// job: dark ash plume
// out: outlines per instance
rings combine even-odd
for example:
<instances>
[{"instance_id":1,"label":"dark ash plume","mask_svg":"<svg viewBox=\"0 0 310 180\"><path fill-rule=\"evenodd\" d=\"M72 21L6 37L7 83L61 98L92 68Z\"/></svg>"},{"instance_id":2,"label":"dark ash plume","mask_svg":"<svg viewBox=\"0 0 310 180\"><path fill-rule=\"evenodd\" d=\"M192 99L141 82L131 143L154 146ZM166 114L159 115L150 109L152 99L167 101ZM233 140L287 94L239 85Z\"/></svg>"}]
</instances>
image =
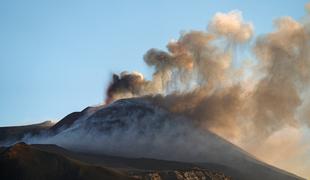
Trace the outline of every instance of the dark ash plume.
<instances>
[{"instance_id":1,"label":"dark ash plume","mask_svg":"<svg viewBox=\"0 0 310 180\"><path fill-rule=\"evenodd\" d=\"M135 72L131 73L123 72L120 75L114 74L113 75L112 81L109 86L106 93L107 96L106 103L107 104L111 103L113 100L118 99L127 98L142 95L143 89L142 87L147 83L144 79L143 75L140 73Z\"/></svg>"}]
</instances>

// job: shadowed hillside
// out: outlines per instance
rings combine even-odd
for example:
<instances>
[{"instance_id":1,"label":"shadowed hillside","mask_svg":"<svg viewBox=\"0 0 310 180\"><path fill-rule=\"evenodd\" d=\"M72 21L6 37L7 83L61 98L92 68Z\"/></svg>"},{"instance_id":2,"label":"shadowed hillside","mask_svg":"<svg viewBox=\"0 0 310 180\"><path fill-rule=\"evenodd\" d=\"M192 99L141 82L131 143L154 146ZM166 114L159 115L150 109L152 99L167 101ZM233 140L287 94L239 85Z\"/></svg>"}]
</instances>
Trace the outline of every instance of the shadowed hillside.
<instances>
[{"instance_id":1,"label":"shadowed hillside","mask_svg":"<svg viewBox=\"0 0 310 180\"><path fill-rule=\"evenodd\" d=\"M69 151L54 145L28 145L24 143L19 143L9 147L0 149L0 179L6 179L39 180L44 179L53 180L72 179L79 180L90 179L94 180L99 179L139 179L144 180L153 179L186 180L196 179L213 180L229 180L230 178L221 173L219 173L196 167L192 164L165 161L149 159L134 159L99 155L88 155ZM92 158L98 158L97 163L91 161ZM109 168L98 165L111 165Z\"/></svg>"},{"instance_id":2,"label":"shadowed hillside","mask_svg":"<svg viewBox=\"0 0 310 180\"><path fill-rule=\"evenodd\" d=\"M101 179L133 179L119 172L105 168L97 166L92 166L70 159L58 154L44 151L35 148L27 145L23 143L19 143L13 146L2 150L0 157L0 166L1 168L0 179L11 179L36 180L47 179L51 180L74 179L79 180L94 179L92 180Z\"/></svg>"}]
</instances>

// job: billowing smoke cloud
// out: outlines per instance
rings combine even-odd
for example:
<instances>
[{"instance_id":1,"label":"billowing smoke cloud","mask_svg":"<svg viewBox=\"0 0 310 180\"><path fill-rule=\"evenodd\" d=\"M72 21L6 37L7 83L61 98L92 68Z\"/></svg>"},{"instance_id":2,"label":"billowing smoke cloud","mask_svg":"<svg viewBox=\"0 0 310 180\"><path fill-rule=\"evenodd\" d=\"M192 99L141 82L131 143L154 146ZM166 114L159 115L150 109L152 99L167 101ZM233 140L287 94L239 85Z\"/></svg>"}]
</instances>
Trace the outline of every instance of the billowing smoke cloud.
<instances>
[{"instance_id":1,"label":"billowing smoke cloud","mask_svg":"<svg viewBox=\"0 0 310 180\"><path fill-rule=\"evenodd\" d=\"M310 124L309 111L309 98L307 94L309 90L310 66L310 28L309 16L305 17L302 23L296 21L290 17L283 17L274 21L275 31L258 37L251 46L253 50L253 63L257 65L247 69L238 62L240 66L235 66L234 51L236 46L248 44L252 37L254 29L252 23L244 21L239 11L234 11L227 13L217 13L213 18L208 26L207 31L191 31L182 33L179 39L168 43L166 51L155 49L150 49L143 58L147 65L154 68L153 78L148 81L144 80L129 86L124 86L114 79L109 88L107 95L109 102L119 98L111 96L113 89L123 89L125 93L118 97L133 97L142 96L149 101L174 113L188 117L194 124L214 132L232 141L249 150L257 143L270 144L277 141L274 135L286 128L300 129ZM253 153L264 159L264 155L257 150ZM307 146L300 146L296 144L297 148L303 149ZM298 136L299 140L308 143L303 141L303 136ZM129 78L125 84L132 84ZM130 91L130 96L125 95ZM270 149L276 151L275 147Z\"/></svg>"},{"instance_id":2,"label":"billowing smoke cloud","mask_svg":"<svg viewBox=\"0 0 310 180\"><path fill-rule=\"evenodd\" d=\"M120 75L114 74L113 75L113 79L107 91L107 95L106 104L109 104L112 100L117 99L127 98L135 96L143 95L144 89L142 88L146 83L142 74L137 72L129 73L128 73L124 71Z\"/></svg>"},{"instance_id":3,"label":"billowing smoke cloud","mask_svg":"<svg viewBox=\"0 0 310 180\"><path fill-rule=\"evenodd\" d=\"M261 62L260 67L265 75L263 79L261 79L257 85L253 95L253 108L255 111L253 113L257 128L261 129L265 127L269 127L264 132L267 136L285 126L297 126L299 123L295 116L296 110L302 103L301 94L308 86L309 77L310 73L309 34L303 26L289 17L284 17L275 21L275 23L277 30L267 35L258 38L254 48L255 53Z\"/></svg>"},{"instance_id":4,"label":"billowing smoke cloud","mask_svg":"<svg viewBox=\"0 0 310 180\"><path fill-rule=\"evenodd\" d=\"M296 111L302 104L301 94L307 90L310 73L309 44L309 33L304 25L299 23L288 17L280 18L275 21L276 30L269 34L257 37L253 49L258 62L257 66L251 70L253 87L249 90L247 84L239 73L246 70L232 67L233 58L232 49L223 48L222 43L216 43L220 38L226 38L237 46L244 43L252 37L253 29L251 23L244 22L240 12L232 11L227 14L219 13L215 15L208 27L209 31L192 31L185 33L176 41L170 42L167 46L168 52L156 49L151 49L145 54L144 59L147 64L155 69L152 80L148 81L144 80L142 75L132 74L123 74L119 77L115 74L107 93L108 99L114 100L119 98L161 94L164 96L160 102L155 102L174 112L186 115L210 127L221 128L226 124L229 128L233 123L237 126L250 126L252 133L261 132L259 138L265 138L274 132L286 126L298 126L300 119L296 119ZM120 94L114 97L112 94Z\"/></svg>"},{"instance_id":5,"label":"billowing smoke cloud","mask_svg":"<svg viewBox=\"0 0 310 180\"><path fill-rule=\"evenodd\" d=\"M232 11L226 14L224 13L217 13L214 17L209 25L209 30L217 35L226 37L234 42L244 42L248 40L252 37L253 33L253 27L251 23L245 22L244 21L242 17L242 13L239 11Z\"/></svg>"}]
</instances>

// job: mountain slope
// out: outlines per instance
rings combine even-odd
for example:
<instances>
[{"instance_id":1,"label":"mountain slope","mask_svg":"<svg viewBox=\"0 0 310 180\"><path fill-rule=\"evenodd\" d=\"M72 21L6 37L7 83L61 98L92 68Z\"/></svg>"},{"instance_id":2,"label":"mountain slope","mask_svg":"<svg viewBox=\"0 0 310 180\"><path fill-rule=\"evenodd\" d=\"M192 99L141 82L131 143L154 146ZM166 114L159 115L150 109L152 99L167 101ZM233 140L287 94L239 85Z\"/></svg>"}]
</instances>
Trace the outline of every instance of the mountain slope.
<instances>
[{"instance_id":1,"label":"mountain slope","mask_svg":"<svg viewBox=\"0 0 310 180\"><path fill-rule=\"evenodd\" d=\"M230 178L221 173L214 172L201 168L196 168L188 166L184 167L184 163L163 161L159 164L163 169L150 168L149 170L139 169L121 168L107 168L101 165L90 163L81 157L80 153L69 151L54 145L28 145L24 143L19 143L7 148L0 149L0 179L32 179L30 180L39 179L59 180L64 179L73 179L77 180L90 179L94 180L99 179L139 179L143 180L156 179L186 180L194 179L217 180L229 180ZM160 160L146 160L132 159L131 164L137 163L138 164L148 166L149 164L157 164L156 161L160 162ZM122 163L126 164L130 159L119 157L113 157L105 156L105 159L109 158L110 163L111 162L115 161L115 164ZM100 157L95 155L84 155L85 158L87 156ZM164 168L165 164L169 164L169 168ZM102 160L101 164L107 165Z\"/></svg>"},{"instance_id":2,"label":"mountain slope","mask_svg":"<svg viewBox=\"0 0 310 180\"><path fill-rule=\"evenodd\" d=\"M35 148L27 145L23 143L19 143L2 151L0 155L0 166L1 168L0 179L21 179L25 180L27 179L32 180L39 179L37 180L44 179L56 180L67 179L74 179L78 180L89 179L133 179L119 172L108 169L101 167L92 166L72 160L58 154L44 151Z\"/></svg>"},{"instance_id":3,"label":"mountain slope","mask_svg":"<svg viewBox=\"0 0 310 180\"><path fill-rule=\"evenodd\" d=\"M211 132L196 126L190 120L185 117L181 117L169 112L164 108L157 106L142 98L133 98L127 99L119 100L107 106L90 107L75 115L69 115L49 129L47 133L36 135L32 137L26 137L21 140L31 144L55 144L70 150L68 154L65 150L61 152L62 155L86 163L120 169L144 171L170 171L174 169L180 170L184 166L185 170L191 170L197 167L224 173L234 179L273 180L273 179L292 180L303 179L297 176L269 165L258 160L254 157L240 148ZM53 149L48 146L44 146L42 150L47 151ZM81 152L78 154L71 152ZM175 164L172 162L179 162Z\"/></svg>"},{"instance_id":4,"label":"mountain slope","mask_svg":"<svg viewBox=\"0 0 310 180\"><path fill-rule=\"evenodd\" d=\"M0 142L2 142L7 141L9 144L9 142L13 142L21 140L24 136L28 134L35 135L40 133L41 132L50 128L55 124L50 121L45 121L45 122L37 124L28 125L24 126L18 126L4 127L0 127Z\"/></svg>"},{"instance_id":5,"label":"mountain slope","mask_svg":"<svg viewBox=\"0 0 310 180\"><path fill-rule=\"evenodd\" d=\"M277 179L290 180L301 179L301 178L260 161L243 150L220 137L206 130L201 130L193 125L186 119L182 117L178 117L157 106L140 98L118 100L107 107L98 107L89 114L77 120L65 129L49 139L44 141L48 143L55 143L67 148L77 150L83 152L108 154L118 156L155 158L172 161L180 161L194 163L198 163L203 166L209 168L222 172L237 179L263 179L270 180Z\"/></svg>"}]
</instances>

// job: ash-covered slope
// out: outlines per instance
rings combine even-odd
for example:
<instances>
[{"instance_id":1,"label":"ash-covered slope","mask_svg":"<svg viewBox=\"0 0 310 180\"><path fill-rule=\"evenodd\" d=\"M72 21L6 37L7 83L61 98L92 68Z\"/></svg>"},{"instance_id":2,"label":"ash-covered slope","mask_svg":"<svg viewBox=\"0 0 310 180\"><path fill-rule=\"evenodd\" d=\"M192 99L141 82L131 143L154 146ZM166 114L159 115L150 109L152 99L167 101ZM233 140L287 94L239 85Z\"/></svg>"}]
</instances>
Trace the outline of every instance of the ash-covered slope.
<instances>
[{"instance_id":1,"label":"ash-covered slope","mask_svg":"<svg viewBox=\"0 0 310 180\"><path fill-rule=\"evenodd\" d=\"M179 117L141 98L135 99L124 99L115 102L106 107L96 107L90 108L86 111L70 125L66 124L61 121L57 124L57 130L53 129L55 135L28 139L29 143L47 143L56 144L67 148L90 153L100 153L118 156L131 157L142 157L185 162L198 163L203 166L222 172L236 179L289 179L302 179L294 175L266 164L258 160L243 150L220 137L208 131L202 129L196 126L189 120L184 117ZM63 123L62 127L59 124Z\"/></svg>"},{"instance_id":2,"label":"ash-covered slope","mask_svg":"<svg viewBox=\"0 0 310 180\"><path fill-rule=\"evenodd\" d=\"M34 135L39 134L43 131L47 130L53 126L54 124L54 123L50 121L46 121L38 124L35 124L23 126L16 126L4 127L0 127L0 144L7 144L21 140L25 135Z\"/></svg>"}]
</instances>

